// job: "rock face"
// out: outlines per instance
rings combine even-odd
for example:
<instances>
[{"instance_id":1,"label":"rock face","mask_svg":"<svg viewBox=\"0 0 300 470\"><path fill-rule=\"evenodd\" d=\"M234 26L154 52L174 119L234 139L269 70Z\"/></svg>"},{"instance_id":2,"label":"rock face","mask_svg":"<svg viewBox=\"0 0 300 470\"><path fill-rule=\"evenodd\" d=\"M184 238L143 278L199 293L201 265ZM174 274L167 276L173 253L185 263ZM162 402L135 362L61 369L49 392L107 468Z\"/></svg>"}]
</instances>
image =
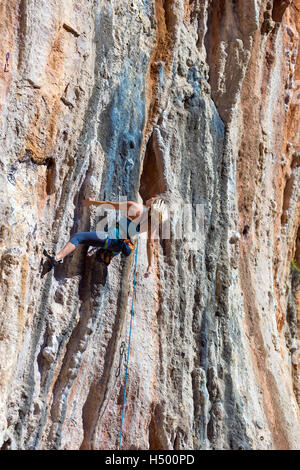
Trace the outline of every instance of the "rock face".
<instances>
[{"instance_id":1,"label":"rock face","mask_svg":"<svg viewBox=\"0 0 300 470\"><path fill-rule=\"evenodd\" d=\"M95 258L95 251L80 246L59 268L49 271L42 255L43 248L60 250L74 232L94 230L97 219L96 210L83 208L82 199L118 200L119 196L145 199L165 190L171 191L173 202L204 205L204 232L197 250L181 239L162 240L156 252L154 273L148 278L143 277L147 266L145 241L141 239L137 261L137 273L122 442L122 449L300 449L300 374L299 370L300 294L299 281L300 251L299 233L300 130L299 94L300 82L300 0L129 0L2 0L0 7L1 54L3 66L0 72L1 231L0 388L0 448L5 449L117 449L119 441L125 376L125 358L121 342L128 344L135 258L116 257L107 270Z\"/></svg>"}]
</instances>

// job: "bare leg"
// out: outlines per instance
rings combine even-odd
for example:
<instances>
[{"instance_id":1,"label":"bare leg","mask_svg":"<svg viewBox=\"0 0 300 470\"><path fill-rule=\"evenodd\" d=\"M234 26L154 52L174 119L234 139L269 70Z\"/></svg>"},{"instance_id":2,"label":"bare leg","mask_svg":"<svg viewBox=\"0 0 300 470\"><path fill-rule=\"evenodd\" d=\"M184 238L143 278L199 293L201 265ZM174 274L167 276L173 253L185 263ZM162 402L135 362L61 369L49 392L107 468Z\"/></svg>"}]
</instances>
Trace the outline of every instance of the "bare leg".
<instances>
[{"instance_id":1,"label":"bare leg","mask_svg":"<svg viewBox=\"0 0 300 470\"><path fill-rule=\"evenodd\" d=\"M55 256L55 260L58 261L62 260L63 259L68 255L73 252L76 248L76 246L70 242L68 242L64 247L63 249L58 252Z\"/></svg>"}]
</instances>

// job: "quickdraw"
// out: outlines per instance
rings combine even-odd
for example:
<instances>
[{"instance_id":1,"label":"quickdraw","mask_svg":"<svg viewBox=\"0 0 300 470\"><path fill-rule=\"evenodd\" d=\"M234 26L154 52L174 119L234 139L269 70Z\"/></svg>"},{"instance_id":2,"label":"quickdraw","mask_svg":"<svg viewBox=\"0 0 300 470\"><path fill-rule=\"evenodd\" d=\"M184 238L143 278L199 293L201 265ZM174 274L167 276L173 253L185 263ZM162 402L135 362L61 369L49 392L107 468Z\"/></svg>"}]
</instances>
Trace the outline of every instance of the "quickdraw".
<instances>
[{"instance_id":1,"label":"quickdraw","mask_svg":"<svg viewBox=\"0 0 300 470\"><path fill-rule=\"evenodd\" d=\"M6 61L4 69L4 72L9 72L9 62L10 54L8 51L6 54Z\"/></svg>"},{"instance_id":2,"label":"quickdraw","mask_svg":"<svg viewBox=\"0 0 300 470\"><path fill-rule=\"evenodd\" d=\"M122 363L123 356L125 356L125 364L126 362L126 344L123 340L120 347L120 354L119 363L115 376L118 377L120 376L121 367Z\"/></svg>"},{"instance_id":3,"label":"quickdraw","mask_svg":"<svg viewBox=\"0 0 300 470\"><path fill-rule=\"evenodd\" d=\"M132 251L134 250L135 246L131 241L129 238L128 238L123 241L129 246Z\"/></svg>"},{"instance_id":4,"label":"quickdraw","mask_svg":"<svg viewBox=\"0 0 300 470\"><path fill-rule=\"evenodd\" d=\"M105 263L105 264L107 267L110 263L113 256L115 256L115 254L108 250L102 249L100 249L99 252L98 257L99 255L99 260Z\"/></svg>"}]
</instances>

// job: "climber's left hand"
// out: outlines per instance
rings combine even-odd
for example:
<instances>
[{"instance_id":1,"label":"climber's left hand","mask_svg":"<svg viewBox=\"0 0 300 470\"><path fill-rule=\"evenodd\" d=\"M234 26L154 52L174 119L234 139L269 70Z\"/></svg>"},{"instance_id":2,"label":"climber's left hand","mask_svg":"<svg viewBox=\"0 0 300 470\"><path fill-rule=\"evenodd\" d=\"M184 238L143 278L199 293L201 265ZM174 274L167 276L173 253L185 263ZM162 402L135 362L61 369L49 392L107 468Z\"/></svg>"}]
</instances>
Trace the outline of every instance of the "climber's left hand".
<instances>
[{"instance_id":1,"label":"climber's left hand","mask_svg":"<svg viewBox=\"0 0 300 470\"><path fill-rule=\"evenodd\" d=\"M152 266L150 265L149 264L146 272L144 276L144 277L148 278L146 277L149 277L152 272Z\"/></svg>"}]
</instances>

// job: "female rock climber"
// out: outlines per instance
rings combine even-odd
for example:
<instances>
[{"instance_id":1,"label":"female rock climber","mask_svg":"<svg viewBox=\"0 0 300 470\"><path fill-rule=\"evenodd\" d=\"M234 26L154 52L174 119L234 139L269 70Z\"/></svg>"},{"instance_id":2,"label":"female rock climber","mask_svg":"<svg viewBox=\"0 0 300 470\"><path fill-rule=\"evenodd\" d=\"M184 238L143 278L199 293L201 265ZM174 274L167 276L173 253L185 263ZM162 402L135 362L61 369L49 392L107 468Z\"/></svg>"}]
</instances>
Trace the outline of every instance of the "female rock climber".
<instances>
[{"instance_id":1,"label":"female rock climber","mask_svg":"<svg viewBox=\"0 0 300 470\"><path fill-rule=\"evenodd\" d=\"M152 268L153 257L153 253L157 237L158 225L151 226L151 220L152 216L164 214L164 220L166 213L165 201L161 197L157 196L151 198L146 201L146 207L133 201L116 202L106 201L96 201L89 198L83 201L83 206L100 206L102 205L114 210L125 211L125 216L120 219L116 226L111 228L107 231L81 232L74 234L68 243L56 254L52 254L44 250L44 254L53 266L57 266L61 264L63 259L74 251L79 244L94 246L101 248L100 257L103 262L108 266L113 256L122 253L126 256L130 255L133 249L137 233L147 232L147 247L148 267L145 276L149 276Z\"/></svg>"}]
</instances>

